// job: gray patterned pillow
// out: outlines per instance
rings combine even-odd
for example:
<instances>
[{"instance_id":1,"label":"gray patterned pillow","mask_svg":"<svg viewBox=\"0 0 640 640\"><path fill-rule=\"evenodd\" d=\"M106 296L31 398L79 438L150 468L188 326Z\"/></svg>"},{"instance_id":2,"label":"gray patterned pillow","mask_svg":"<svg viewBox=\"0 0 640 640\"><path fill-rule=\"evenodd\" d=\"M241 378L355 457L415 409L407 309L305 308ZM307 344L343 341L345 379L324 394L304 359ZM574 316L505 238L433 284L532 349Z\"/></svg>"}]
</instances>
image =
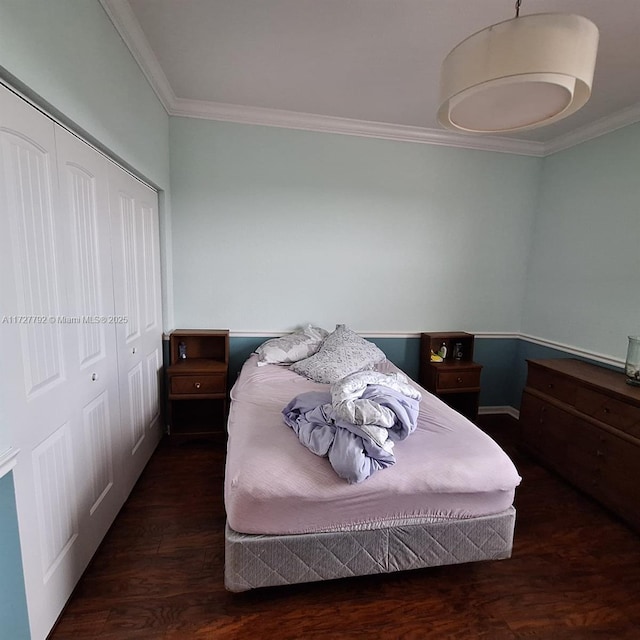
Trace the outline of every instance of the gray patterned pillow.
<instances>
[{"instance_id":1,"label":"gray patterned pillow","mask_svg":"<svg viewBox=\"0 0 640 640\"><path fill-rule=\"evenodd\" d=\"M256 349L258 356L258 366L269 364L289 364L308 357L316 353L328 334L327 330L309 324L304 328L281 337L268 340Z\"/></svg>"},{"instance_id":2,"label":"gray patterned pillow","mask_svg":"<svg viewBox=\"0 0 640 640\"><path fill-rule=\"evenodd\" d=\"M369 369L385 358L385 354L374 344L362 338L344 325L337 325L335 331L329 334L316 354L292 365L291 370L317 382L331 384L351 373L365 369Z\"/></svg>"}]
</instances>

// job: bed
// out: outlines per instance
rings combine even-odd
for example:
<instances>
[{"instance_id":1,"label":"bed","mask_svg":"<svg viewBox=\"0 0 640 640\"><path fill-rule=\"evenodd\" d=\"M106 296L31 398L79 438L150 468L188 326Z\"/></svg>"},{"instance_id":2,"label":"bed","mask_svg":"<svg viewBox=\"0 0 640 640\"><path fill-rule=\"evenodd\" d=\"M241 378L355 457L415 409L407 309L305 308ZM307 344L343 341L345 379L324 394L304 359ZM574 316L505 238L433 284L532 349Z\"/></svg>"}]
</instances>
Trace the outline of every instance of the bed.
<instances>
[{"instance_id":1,"label":"bed","mask_svg":"<svg viewBox=\"0 0 640 640\"><path fill-rule=\"evenodd\" d=\"M514 494L520 478L510 459L490 437L427 391L410 381L422 394L417 424L411 436L395 445L396 464L376 472L364 481L352 485L337 475L325 457L317 456L300 444L295 434L283 421L282 409L297 395L310 391L326 391L330 385L310 380L281 364L262 363L255 353L245 362L231 393L225 478L225 506L227 514L225 537L225 587L235 592L264 587L477 561L503 559L511 556L515 523ZM388 374L400 371L385 358L374 365L374 370Z\"/></svg>"}]
</instances>

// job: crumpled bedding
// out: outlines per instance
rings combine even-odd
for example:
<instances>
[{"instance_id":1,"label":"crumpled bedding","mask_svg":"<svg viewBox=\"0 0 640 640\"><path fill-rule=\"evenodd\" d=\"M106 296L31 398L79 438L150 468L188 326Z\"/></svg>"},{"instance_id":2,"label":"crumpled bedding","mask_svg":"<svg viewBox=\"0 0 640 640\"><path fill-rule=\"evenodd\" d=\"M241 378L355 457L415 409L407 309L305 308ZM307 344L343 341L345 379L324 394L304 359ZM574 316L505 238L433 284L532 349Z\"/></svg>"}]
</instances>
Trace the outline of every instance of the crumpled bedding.
<instances>
[{"instance_id":1,"label":"crumpled bedding","mask_svg":"<svg viewBox=\"0 0 640 640\"><path fill-rule=\"evenodd\" d=\"M330 392L312 391L297 395L282 411L285 423L293 429L302 444L317 455L327 457L335 472L351 484L363 482L376 471L395 464L394 443L408 437L415 429L418 417L421 394L407 383L407 379L400 373L389 374L367 371L347 376L333 385Z\"/></svg>"},{"instance_id":2,"label":"crumpled bedding","mask_svg":"<svg viewBox=\"0 0 640 640\"><path fill-rule=\"evenodd\" d=\"M383 445L389 436L388 429L397 429L399 425L413 423L415 429L415 421L410 418L398 421L398 417L385 403L369 398L369 392L365 393L369 385L376 385L394 390L409 398L413 398L419 402L421 398L421 393L409 384L408 378L400 372L389 374L368 370L354 373L346 376L331 386L331 402L337 416L342 420L360 426L379 444ZM405 438L407 434L401 438L396 434L395 441ZM402 411L402 406L396 408Z\"/></svg>"}]
</instances>

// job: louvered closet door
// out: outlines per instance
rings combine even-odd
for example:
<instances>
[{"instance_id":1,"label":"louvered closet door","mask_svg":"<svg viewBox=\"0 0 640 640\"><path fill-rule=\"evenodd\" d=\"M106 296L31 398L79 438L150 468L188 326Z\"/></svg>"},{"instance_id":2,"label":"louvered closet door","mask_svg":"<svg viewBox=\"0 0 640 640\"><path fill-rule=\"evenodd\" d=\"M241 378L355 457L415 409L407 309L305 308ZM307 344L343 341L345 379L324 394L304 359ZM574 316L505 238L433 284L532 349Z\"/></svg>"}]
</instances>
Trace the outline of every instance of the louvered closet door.
<instances>
[{"instance_id":1,"label":"louvered closet door","mask_svg":"<svg viewBox=\"0 0 640 640\"><path fill-rule=\"evenodd\" d=\"M112 164L109 169L109 179L115 311L124 322L116 324L123 448L125 461L123 469L128 487L132 487L161 437L160 395L162 352L158 211L156 193L116 166Z\"/></svg>"},{"instance_id":2,"label":"louvered closet door","mask_svg":"<svg viewBox=\"0 0 640 640\"><path fill-rule=\"evenodd\" d=\"M83 536L82 523L87 489L82 464L88 457L83 416L88 400L78 401L80 375L85 375L78 363L80 328L62 321L74 314L77 279L66 259L75 252L70 212L60 205L53 122L3 88L0 92L0 143L2 154L0 169L0 206L2 213L2 232L0 236L0 328L2 428L9 428L12 445L20 451L14 473L18 517L31 630L33 640L46 637L90 557ZM95 194L88 193L84 202L85 214L95 203Z\"/></svg>"}]
</instances>

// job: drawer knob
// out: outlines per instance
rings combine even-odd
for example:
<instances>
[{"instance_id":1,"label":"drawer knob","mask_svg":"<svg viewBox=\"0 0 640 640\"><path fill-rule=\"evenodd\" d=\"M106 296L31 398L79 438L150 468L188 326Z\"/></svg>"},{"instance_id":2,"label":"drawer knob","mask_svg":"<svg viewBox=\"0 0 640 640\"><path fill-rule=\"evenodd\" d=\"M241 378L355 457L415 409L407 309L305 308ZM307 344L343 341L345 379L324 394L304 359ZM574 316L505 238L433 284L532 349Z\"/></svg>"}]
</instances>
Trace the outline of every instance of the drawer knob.
<instances>
[{"instance_id":1,"label":"drawer knob","mask_svg":"<svg viewBox=\"0 0 640 640\"><path fill-rule=\"evenodd\" d=\"M200 389L201 385L201 383L200 382L196 382L195 381L194 386L196 389Z\"/></svg>"},{"instance_id":2,"label":"drawer knob","mask_svg":"<svg viewBox=\"0 0 640 640\"><path fill-rule=\"evenodd\" d=\"M604 409L603 410L605 414L609 414L610 413L610 409L608 407L604 407Z\"/></svg>"},{"instance_id":3,"label":"drawer knob","mask_svg":"<svg viewBox=\"0 0 640 640\"><path fill-rule=\"evenodd\" d=\"M600 450L597 450L596 452L596 456L599 457L604 457L604 452Z\"/></svg>"},{"instance_id":4,"label":"drawer knob","mask_svg":"<svg viewBox=\"0 0 640 640\"><path fill-rule=\"evenodd\" d=\"M462 383L463 382L463 378L461 377L457 377L457 381L458 383Z\"/></svg>"},{"instance_id":5,"label":"drawer knob","mask_svg":"<svg viewBox=\"0 0 640 640\"><path fill-rule=\"evenodd\" d=\"M547 385L549 389L553 389L554 388L554 384L552 383L548 383L548 385Z\"/></svg>"}]
</instances>

